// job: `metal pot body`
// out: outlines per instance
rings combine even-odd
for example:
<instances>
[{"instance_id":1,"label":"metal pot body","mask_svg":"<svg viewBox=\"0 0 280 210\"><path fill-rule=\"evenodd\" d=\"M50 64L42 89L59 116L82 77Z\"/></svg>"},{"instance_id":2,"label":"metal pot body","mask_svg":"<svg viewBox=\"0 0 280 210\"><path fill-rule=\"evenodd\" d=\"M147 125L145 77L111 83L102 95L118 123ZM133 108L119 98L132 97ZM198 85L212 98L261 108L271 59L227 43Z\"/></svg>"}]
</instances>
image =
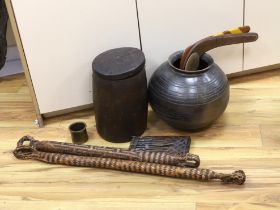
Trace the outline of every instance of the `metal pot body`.
<instances>
[{"instance_id":1,"label":"metal pot body","mask_svg":"<svg viewBox=\"0 0 280 210\"><path fill-rule=\"evenodd\" d=\"M164 63L155 71L150 80L148 89L149 99L151 106L158 116L168 123L170 125L181 130L192 130L201 129L207 127L223 114L226 108L229 100L229 84L226 76L219 66L215 64L211 56L207 54L205 54L201 57L199 71L185 72L177 68L179 64L182 53L181 51L175 53L170 56L168 61Z\"/></svg>"}]
</instances>

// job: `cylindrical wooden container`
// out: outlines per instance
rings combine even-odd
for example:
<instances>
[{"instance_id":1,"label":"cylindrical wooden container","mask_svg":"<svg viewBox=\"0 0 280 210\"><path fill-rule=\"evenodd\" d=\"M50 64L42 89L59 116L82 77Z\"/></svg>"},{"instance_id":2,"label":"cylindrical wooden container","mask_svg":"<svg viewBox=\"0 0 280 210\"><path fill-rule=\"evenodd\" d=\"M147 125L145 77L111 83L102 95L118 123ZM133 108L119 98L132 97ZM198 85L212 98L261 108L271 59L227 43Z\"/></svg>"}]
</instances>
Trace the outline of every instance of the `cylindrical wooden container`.
<instances>
[{"instance_id":1,"label":"cylindrical wooden container","mask_svg":"<svg viewBox=\"0 0 280 210\"><path fill-rule=\"evenodd\" d=\"M146 128L147 124L147 109L148 105L147 98L147 82L145 68L145 58L143 52L136 48L125 47L109 50L97 56L94 60L92 65L93 71L93 96L95 111L95 117L97 130L101 137L108 141L117 143L124 142L128 142L132 136L137 136L142 134Z\"/></svg>"}]
</instances>

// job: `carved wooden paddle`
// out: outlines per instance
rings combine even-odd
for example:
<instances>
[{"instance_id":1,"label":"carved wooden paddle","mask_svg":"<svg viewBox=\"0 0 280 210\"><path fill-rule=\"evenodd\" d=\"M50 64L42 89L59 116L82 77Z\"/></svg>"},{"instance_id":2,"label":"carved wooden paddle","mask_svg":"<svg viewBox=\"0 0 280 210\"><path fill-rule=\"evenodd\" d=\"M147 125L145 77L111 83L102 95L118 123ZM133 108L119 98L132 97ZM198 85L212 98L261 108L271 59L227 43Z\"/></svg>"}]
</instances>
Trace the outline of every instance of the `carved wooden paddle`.
<instances>
[{"instance_id":1,"label":"carved wooden paddle","mask_svg":"<svg viewBox=\"0 0 280 210\"><path fill-rule=\"evenodd\" d=\"M190 55L195 54L195 57L191 60L192 62L191 63L187 61L184 69L188 71L196 71L199 65L199 59L201 55L210 50L218 47L235 44L253 42L257 40L258 38L258 34L256 33L244 33L242 34L227 34L222 36L210 37L204 39L198 42L194 45L190 51ZM192 60L196 58L196 61Z\"/></svg>"},{"instance_id":2,"label":"carved wooden paddle","mask_svg":"<svg viewBox=\"0 0 280 210\"><path fill-rule=\"evenodd\" d=\"M193 47L197 45L196 44L200 42L201 40L199 41L185 49L185 50L181 58L180 65L180 69L189 69L191 67L196 70L199 64L199 54L193 53L195 54L192 54L193 50ZM228 34L234 34L247 33L250 31L250 27L248 26L242 26L242 27L226 30L227 31L217 33L209 37L211 37L222 36ZM188 61L188 64L189 68L186 68L187 63Z\"/></svg>"}]
</instances>

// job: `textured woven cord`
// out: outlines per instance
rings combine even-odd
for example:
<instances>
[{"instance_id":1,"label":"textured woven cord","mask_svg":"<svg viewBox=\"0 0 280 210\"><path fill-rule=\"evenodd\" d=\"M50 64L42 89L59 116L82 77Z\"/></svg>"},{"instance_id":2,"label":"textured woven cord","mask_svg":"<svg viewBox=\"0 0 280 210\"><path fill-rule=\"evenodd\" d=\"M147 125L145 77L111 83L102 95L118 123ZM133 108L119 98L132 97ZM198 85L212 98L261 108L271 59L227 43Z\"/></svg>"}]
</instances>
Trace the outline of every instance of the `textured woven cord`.
<instances>
[{"instance_id":1,"label":"textured woven cord","mask_svg":"<svg viewBox=\"0 0 280 210\"><path fill-rule=\"evenodd\" d=\"M224 183L232 183L242 185L245 181L246 177L244 172L240 170L236 171L231 174L227 174L217 173L211 170L207 169L197 169L182 167L167 165L135 161L118 159L97 157L90 157L73 155L56 153L50 153L38 151L30 146L21 145L23 146L17 146L13 153L19 159L31 159L53 164L60 164L73 166L101 168L132 172L149 174L180 178L186 179L190 179L203 181L216 180L220 180Z\"/></svg>"},{"instance_id":2,"label":"textured woven cord","mask_svg":"<svg viewBox=\"0 0 280 210\"><path fill-rule=\"evenodd\" d=\"M35 149L39 151L55 153L69 154L81 156L89 156L96 157L111 158L127 160L131 160L143 162L158 163L162 164L179 166L186 167L198 167L200 163L199 156L192 154L188 153L184 156L175 155L171 155L165 152L138 151L129 150L127 149L108 147L104 147L88 145L79 145L61 142L51 141L39 141L30 136L24 136L19 140L17 145L21 146L26 143Z\"/></svg>"}]
</instances>

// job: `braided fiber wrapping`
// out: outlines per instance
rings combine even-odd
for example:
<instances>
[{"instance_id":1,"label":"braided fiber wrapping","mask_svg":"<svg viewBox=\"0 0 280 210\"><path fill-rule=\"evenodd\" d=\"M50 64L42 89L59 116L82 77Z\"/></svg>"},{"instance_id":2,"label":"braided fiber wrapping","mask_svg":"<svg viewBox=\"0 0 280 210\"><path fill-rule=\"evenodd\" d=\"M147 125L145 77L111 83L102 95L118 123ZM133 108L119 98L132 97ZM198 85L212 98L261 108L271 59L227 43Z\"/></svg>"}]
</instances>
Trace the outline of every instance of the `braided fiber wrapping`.
<instances>
[{"instance_id":1,"label":"braided fiber wrapping","mask_svg":"<svg viewBox=\"0 0 280 210\"><path fill-rule=\"evenodd\" d=\"M184 156L175 155L171 155L165 152L138 151L129 150L127 149L108 147L104 147L88 145L80 145L61 142L51 141L39 141L29 136L24 136L18 141L18 146L24 145L22 144L27 141L32 147L39 151L55 153L70 154L74 155L83 156L99 157L120 159L127 160L131 160L143 162L158 163L162 164L179 166L192 167L198 167L200 163L199 156L192 154L188 153Z\"/></svg>"},{"instance_id":2,"label":"braided fiber wrapping","mask_svg":"<svg viewBox=\"0 0 280 210\"><path fill-rule=\"evenodd\" d=\"M228 183L243 184L245 180L245 175L243 171L236 171L231 174L227 174L217 173L211 170L207 169L194 169L183 167L143 162L127 160L109 158L95 157L89 157L55 153L50 153L38 151L33 148L29 146L18 146L14 151L14 155L19 159L32 159L42 161L47 163L68 165L73 166L90 167L110 169L131 172L159 175L163 176L180 178L197 180L206 181L214 179L220 179L224 183Z\"/></svg>"}]
</instances>

